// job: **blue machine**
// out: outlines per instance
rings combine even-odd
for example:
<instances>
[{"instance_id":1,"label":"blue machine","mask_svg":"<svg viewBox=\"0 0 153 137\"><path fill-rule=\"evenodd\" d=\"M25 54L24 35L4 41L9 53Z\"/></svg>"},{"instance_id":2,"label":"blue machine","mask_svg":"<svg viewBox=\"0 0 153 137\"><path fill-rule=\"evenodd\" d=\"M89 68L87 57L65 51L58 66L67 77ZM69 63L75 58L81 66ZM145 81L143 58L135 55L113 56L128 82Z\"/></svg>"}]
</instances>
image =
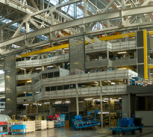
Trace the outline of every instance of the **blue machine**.
<instances>
[{"instance_id":1,"label":"blue machine","mask_svg":"<svg viewBox=\"0 0 153 137\"><path fill-rule=\"evenodd\" d=\"M58 119L54 121L54 126L57 127L61 127L65 126L65 114L60 114L59 118L56 118Z\"/></svg>"},{"instance_id":2,"label":"blue machine","mask_svg":"<svg viewBox=\"0 0 153 137\"><path fill-rule=\"evenodd\" d=\"M134 119L132 118L124 118L120 120L118 119L117 127L110 128L111 131L112 129L112 134L116 134L118 132L119 133L123 133L124 134L126 132L131 132L133 135L135 132L135 130L139 130L141 134L142 130L143 126L144 127L143 125L139 126L135 126L134 121Z\"/></svg>"},{"instance_id":3,"label":"blue machine","mask_svg":"<svg viewBox=\"0 0 153 137\"><path fill-rule=\"evenodd\" d=\"M11 125L11 134L26 134L26 125ZM21 132L13 132L13 130L24 130Z\"/></svg>"},{"instance_id":4,"label":"blue machine","mask_svg":"<svg viewBox=\"0 0 153 137\"><path fill-rule=\"evenodd\" d=\"M138 81L142 78L138 77L132 77L131 81L131 85L137 85L135 84L143 86L143 84L139 82Z\"/></svg>"},{"instance_id":5,"label":"blue machine","mask_svg":"<svg viewBox=\"0 0 153 137\"><path fill-rule=\"evenodd\" d=\"M75 116L75 119L73 119L73 122L76 129L84 128L89 127L100 125L100 122L97 121L96 116L98 114L98 110L95 110L94 113L95 113L95 117L91 116L89 111L87 112L87 116L83 117L82 116L82 115Z\"/></svg>"}]
</instances>

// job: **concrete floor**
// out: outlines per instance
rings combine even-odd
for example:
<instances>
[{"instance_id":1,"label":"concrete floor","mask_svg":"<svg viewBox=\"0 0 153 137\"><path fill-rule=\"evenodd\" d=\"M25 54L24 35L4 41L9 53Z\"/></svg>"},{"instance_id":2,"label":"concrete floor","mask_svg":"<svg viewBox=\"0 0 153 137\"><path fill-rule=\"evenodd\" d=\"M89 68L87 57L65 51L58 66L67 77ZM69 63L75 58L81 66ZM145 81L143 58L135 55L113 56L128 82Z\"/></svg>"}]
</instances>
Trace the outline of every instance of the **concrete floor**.
<instances>
[{"instance_id":1,"label":"concrete floor","mask_svg":"<svg viewBox=\"0 0 153 137\"><path fill-rule=\"evenodd\" d=\"M135 135L131 135L131 133L126 133L125 135L119 134L121 133L114 135L112 135L112 132L107 129L109 128L107 128L99 129L101 128L93 129L75 130L74 128L57 128L45 130L33 132L34 133L29 133L25 135L6 135L6 137L118 137L122 136L127 137L131 136L136 137L153 137L153 127L145 127L145 129L144 127L141 135L139 131L136 131Z\"/></svg>"}]
</instances>

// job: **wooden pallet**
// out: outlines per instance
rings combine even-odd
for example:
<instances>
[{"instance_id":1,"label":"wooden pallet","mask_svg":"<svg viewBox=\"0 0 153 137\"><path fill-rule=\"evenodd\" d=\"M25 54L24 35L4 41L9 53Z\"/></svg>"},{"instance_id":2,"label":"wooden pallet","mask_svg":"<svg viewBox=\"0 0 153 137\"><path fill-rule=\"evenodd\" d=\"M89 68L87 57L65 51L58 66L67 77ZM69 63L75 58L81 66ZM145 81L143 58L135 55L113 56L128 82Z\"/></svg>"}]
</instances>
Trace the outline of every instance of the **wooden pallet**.
<instances>
[{"instance_id":1,"label":"wooden pallet","mask_svg":"<svg viewBox=\"0 0 153 137\"><path fill-rule=\"evenodd\" d=\"M35 130L42 130L47 129L47 121L45 120L36 120L35 123Z\"/></svg>"},{"instance_id":2,"label":"wooden pallet","mask_svg":"<svg viewBox=\"0 0 153 137\"><path fill-rule=\"evenodd\" d=\"M50 128L54 128L54 121L47 121L47 128L49 129Z\"/></svg>"},{"instance_id":3,"label":"wooden pallet","mask_svg":"<svg viewBox=\"0 0 153 137\"><path fill-rule=\"evenodd\" d=\"M26 125L26 133L36 132L35 131L35 121L23 121L19 122L15 122L15 125L19 125L23 124Z\"/></svg>"}]
</instances>

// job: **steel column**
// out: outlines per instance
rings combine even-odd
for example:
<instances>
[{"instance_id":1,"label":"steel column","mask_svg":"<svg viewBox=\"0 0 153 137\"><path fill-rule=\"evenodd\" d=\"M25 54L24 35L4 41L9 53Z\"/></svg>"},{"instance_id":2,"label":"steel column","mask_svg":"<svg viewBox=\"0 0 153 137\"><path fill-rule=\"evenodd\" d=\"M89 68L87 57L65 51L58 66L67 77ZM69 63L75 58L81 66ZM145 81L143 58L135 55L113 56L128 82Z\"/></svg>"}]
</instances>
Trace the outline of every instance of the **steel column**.
<instances>
[{"instance_id":1,"label":"steel column","mask_svg":"<svg viewBox=\"0 0 153 137\"><path fill-rule=\"evenodd\" d=\"M103 128L103 108L102 95L102 81L100 81L100 86L101 90L100 95L100 104L101 116L101 128Z\"/></svg>"},{"instance_id":2,"label":"steel column","mask_svg":"<svg viewBox=\"0 0 153 137\"><path fill-rule=\"evenodd\" d=\"M79 115L79 105L78 92L78 84L76 82L76 110L77 108L76 112L77 110L77 115Z\"/></svg>"},{"instance_id":3,"label":"steel column","mask_svg":"<svg viewBox=\"0 0 153 137\"><path fill-rule=\"evenodd\" d=\"M110 109L110 105L111 107L110 102L111 104L110 100L110 96L109 99L109 125L111 128L111 116L110 111L111 113Z\"/></svg>"},{"instance_id":4,"label":"steel column","mask_svg":"<svg viewBox=\"0 0 153 137\"><path fill-rule=\"evenodd\" d=\"M145 30L143 30L143 40L144 54L144 79L148 79L148 60L147 62L148 58L147 55L148 57L147 52L147 31Z\"/></svg>"},{"instance_id":5,"label":"steel column","mask_svg":"<svg viewBox=\"0 0 153 137\"><path fill-rule=\"evenodd\" d=\"M129 113L129 118L131 118L131 101L130 94L128 94L128 101Z\"/></svg>"}]
</instances>

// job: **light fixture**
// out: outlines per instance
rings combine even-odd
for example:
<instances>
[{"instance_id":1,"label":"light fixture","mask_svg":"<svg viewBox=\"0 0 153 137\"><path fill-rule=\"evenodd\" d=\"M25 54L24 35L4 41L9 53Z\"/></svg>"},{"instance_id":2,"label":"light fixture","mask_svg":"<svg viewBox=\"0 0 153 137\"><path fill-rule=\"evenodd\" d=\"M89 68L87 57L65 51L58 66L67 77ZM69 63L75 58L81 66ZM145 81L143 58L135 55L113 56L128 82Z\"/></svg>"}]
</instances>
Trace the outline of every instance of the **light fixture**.
<instances>
[{"instance_id":1,"label":"light fixture","mask_svg":"<svg viewBox=\"0 0 153 137\"><path fill-rule=\"evenodd\" d=\"M10 76L5 76L8 78L10 78Z\"/></svg>"},{"instance_id":2,"label":"light fixture","mask_svg":"<svg viewBox=\"0 0 153 137\"><path fill-rule=\"evenodd\" d=\"M70 101L65 101L66 104L70 104L72 102Z\"/></svg>"},{"instance_id":3,"label":"light fixture","mask_svg":"<svg viewBox=\"0 0 153 137\"><path fill-rule=\"evenodd\" d=\"M62 102L63 101L59 101L55 102L55 104L61 104Z\"/></svg>"},{"instance_id":4,"label":"light fixture","mask_svg":"<svg viewBox=\"0 0 153 137\"><path fill-rule=\"evenodd\" d=\"M124 52L118 52L118 54L123 54L128 53L126 51Z\"/></svg>"},{"instance_id":5,"label":"light fixture","mask_svg":"<svg viewBox=\"0 0 153 137\"><path fill-rule=\"evenodd\" d=\"M93 101L101 102L100 101L100 99L93 99Z\"/></svg>"},{"instance_id":6,"label":"light fixture","mask_svg":"<svg viewBox=\"0 0 153 137\"><path fill-rule=\"evenodd\" d=\"M24 93L26 93L25 91Z\"/></svg>"},{"instance_id":7,"label":"light fixture","mask_svg":"<svg viewBox=\"0 0 153 137\"><path fill-rule=\"evenodd\" d=\"M104 100L108 100L108 98L104 98Z\"/></svg>"},{"instance_id":8,"label":"light fixture","mask_svg":"<svg viewBox=\"0 0 153 137\"><path fill-rule=\"evenodd\" d=\"M50 68L54 66L52 66L47 66L47 68Z\"/></svg>"},{"instance_id":9,"label":"light fixture","mask_svg":"<svg viewBox=\"0 0 153 137\"><path fill-rule=\"evenodd\" d=\"M33 105L37 105L37 103L33 103Z\"/></svg>"},{"instance_id":10,"label":"light fixture","mask_svg":"<svg viewBox=\"0 0 153 137\"><path fill-rule=\"evenodd\" d=\"M23 106L29 106L29 104L23 104Z\"/></svg>"},{"instance_id":11,"label":"light fixture","mask_svg":"<svg viewBox=\"0 0 153 137\"><path fill-rule=\"evenodd\" d=\"M108 82L111 82L109 79Z\"/></svg>"},{"instance_id":12,"label":"light fixture","mask_svg":"<svg viewBox=\"0 0 153 137\"><path fill-rule=\"evenodd\" d=\"M126 68L118 68L118 70L126 70Z\"/></svg>"},{"instance_id":13,"label":"light fixture","mask_svg":"<svg viewBox=\"0 0 153 137\"><path fill-rule=\"evenodd\" d=\"M0 74L4 74L4 71L2 70L0 70Z\"/></svg>"},{"instance_id":14,"label":"light fixture","mask_svg":"<svg viewBox=\"0 0 153 137\"><path fill-rule=\"evenodd\" d=\"M115 83L113 82L110 83L113 85L115 85Z\"/></svg>"},{"instance_id":15,"label":"light fixture","mask_svg":"<svg viewBox=\"0 0 153 137\"><path fill-rule=\"evenodd\" d=\"M97 83L98 85L98 82L94 82Z\"/></svg>"},{"instance_id":16,"label":"light fixture","mask_svg":"<svg viewBox=\"0 0 153 137\"><path fill-rule=\"evenodd\" d=\"M39 93L39 91L35 92L38 93Z\"/></svg>"},{"instance_id":17,"label":"light fixture","mask_svg":"<svg viewBox=\"0 0 153 137\"><path fill-rule=\"evenodd\" d=\"M25 70L27 69L21 68L20 67L21 70Z\"/></svg>"},{"instance_id":18,"label":"light fixture","mask_svg":"<svg viewBox=\"0 0 153 137\"><path fill-rule=\"evenodd\" d=\"M96 58L95 60L97 60Z\"/></svg>"},{"instance_id":19,"label":"light fixture","mask_svg":"<svg viewBox=\"0 0 153 137\"><path fill-rule=\"evenodd\" d=\"M121 99L123 98L119 98L117 99Z\"/></svg>"},{"instance_id":20,"label":"light fixture","mask_svg":"<svg viewBox=\"0 0 153 137\"><path fill-rule=\"evenodd\" d=\"M36 68L36 70L41 70L43 68Z\"/></svg>"},{"instance_id":21,"label":"light fixture","mask_svg":"<svg viewBox=\"0 0 153 137\"><path fill-rule=\"evenodd\" d=\"M79 101L79 103L83 103L83 101Z\"/></svg>"},{"instance_id":22,"label":"light fixture","mask_svg":"<svg viewBox=\"0 0 153 137\"><path fill-rule=\"evenodd\" d=\"M109 114L109 112L102 112L102 114ZM98 114L101 114L101 112L98 112Z\"/></svg>"},{"instance_id":23,"label":"light fixture","mask_svg":"<svg viewBox=\"0 0 153 137\"><path fill-rule=\"evenodd\" d=\"M44 104L50 104L50 102L44 102Z\"/></svg>"},{"instance_id":24,"label":"light fixture","mask_svg":"<svg viewBox=\"0 0 153 137\"><path fill-rule=\"evenodd\" d=\"M33 81L30 80L28 81L27 82L27 83L31 83Z\"/></svg>"},{"instance_id":25,"label":"light fixture","mask_svg":"<svg viewBox=\"0 0 153 137\"><path fill-rule=\"evenodd\" d=\"M94 98L86 98L83 100L92 100Z\"/></svg>"}]
</instances>

